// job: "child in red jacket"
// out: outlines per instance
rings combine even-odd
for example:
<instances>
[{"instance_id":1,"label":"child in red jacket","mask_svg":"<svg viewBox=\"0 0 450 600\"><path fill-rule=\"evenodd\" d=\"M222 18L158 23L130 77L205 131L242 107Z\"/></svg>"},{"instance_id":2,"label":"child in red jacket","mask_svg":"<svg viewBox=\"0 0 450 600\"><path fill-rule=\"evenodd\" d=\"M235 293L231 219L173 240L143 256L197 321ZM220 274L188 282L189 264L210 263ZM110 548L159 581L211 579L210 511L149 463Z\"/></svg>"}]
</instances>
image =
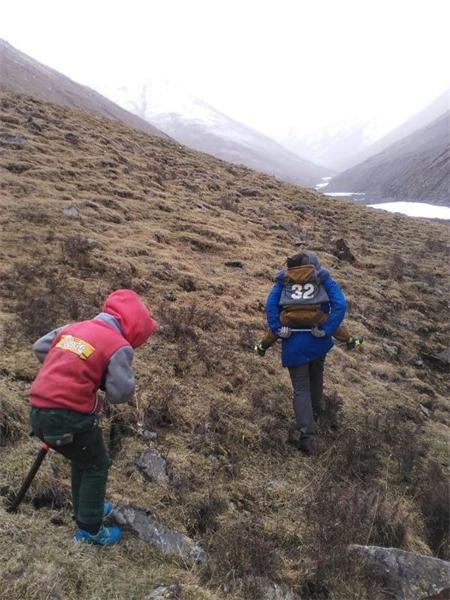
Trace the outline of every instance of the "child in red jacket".
<instances>
[{"instance_id":1,"label":"child in red jacket","mask_svg":"<svg viewBox=\"0 0 450 600\"><path fill-rule=\"evenodd\" d=\"M93 319L75 323L53 330L35 342L32 349L43 364L31 387L30 394L30 420L33 433L71 461L71 479L74 516L79 528L75 535L75 541L89 541L103 545L109 545L119 542L121 535L120 528L103 526L103 519L112 511L112 504L104 502L108 470L111 462L105 447L100 427L98 414L100 410L96 393L100 387L105 390L107 400L112 403L128 402L133 396L135 383L132 367L133 351L147 340L157 327L149 311L135 292L123 289L110 294L103 305L102 312Z\"/></svg>"}]
</instances>

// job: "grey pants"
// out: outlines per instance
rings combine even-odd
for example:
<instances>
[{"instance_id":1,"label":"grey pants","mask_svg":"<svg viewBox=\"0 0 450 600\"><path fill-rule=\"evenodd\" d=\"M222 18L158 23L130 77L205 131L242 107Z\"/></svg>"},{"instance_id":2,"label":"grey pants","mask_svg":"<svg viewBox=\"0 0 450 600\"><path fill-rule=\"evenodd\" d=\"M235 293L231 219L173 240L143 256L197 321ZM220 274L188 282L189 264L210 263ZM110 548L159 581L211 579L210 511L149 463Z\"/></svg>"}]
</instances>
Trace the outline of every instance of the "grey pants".
<instances>
[{"instance_id":1,"label":"grey pants","mask_svg":"<svg viewBox=\"0 0 450 600\"><path fill-rule=\"evenodd\" d=\"M293 404L296 420L297 428L300 432L302 438L308 438L313 439L315 435L314 426L314 422L321 412L323 389L323 377L325 357L324 357L306 364L289 368L289 372L293 388Z\"/></svg>"}]
</instances>

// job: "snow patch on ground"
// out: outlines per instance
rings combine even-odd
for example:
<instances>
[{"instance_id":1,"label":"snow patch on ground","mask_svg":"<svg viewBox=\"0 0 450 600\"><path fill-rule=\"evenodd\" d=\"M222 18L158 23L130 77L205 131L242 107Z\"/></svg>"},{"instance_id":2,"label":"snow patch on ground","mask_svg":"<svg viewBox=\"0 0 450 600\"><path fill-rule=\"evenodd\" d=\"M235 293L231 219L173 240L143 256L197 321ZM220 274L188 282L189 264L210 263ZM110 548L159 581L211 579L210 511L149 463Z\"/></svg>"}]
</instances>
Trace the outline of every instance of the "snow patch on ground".
<instances>
[{"instance_id":1,"label":"snow patch on ground","mask_svg":"<svg viewBox=\"0 0 450 600\"><path fill-rule=\"evenodd\" d=\"M374 208L375 208L403 214L413 217L436 218L450 220L450 207L432 205L432 204L413 202L400 201L398 202L393 202L369 205Z\"/></svg>"},{"instance_id":2,"label":"snow patch on ground","mask_svg":"<svg viewBox=\"0 0 450 600\"><path fill-rule=\"evenodd\" d=\"M336 192L334 193L325 193L326 196L335 197L348 197L361 196L365 196L365 193L347 192Z\"/></svg>"}]
</instances>

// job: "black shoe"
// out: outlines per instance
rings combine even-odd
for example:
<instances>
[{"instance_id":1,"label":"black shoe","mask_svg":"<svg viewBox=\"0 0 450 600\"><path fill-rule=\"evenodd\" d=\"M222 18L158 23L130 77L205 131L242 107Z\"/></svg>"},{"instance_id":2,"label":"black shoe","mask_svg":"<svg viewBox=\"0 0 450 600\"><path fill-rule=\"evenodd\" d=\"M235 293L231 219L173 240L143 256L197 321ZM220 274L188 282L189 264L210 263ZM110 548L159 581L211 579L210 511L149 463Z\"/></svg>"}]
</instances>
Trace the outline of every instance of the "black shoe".
<instances>
[{"instance_id":1,"label":"black shoe","mask_svg":"<svg viewBox=\"0 0 450 600\"><path fill-rule=\"evenodd\" d=\"M310 439L304 439L300 441L298 445L298 449L307 456L313 456L315 453L315 445L314 440Z\"/></svg>"},{"instance_id":2,"label":"black shoe","mask_svg":"<svg viewBox=\"0 0 450 600\"><path fill-rule=\"evenodd\" d=\"M303 453L308 456L312 456L315 452L315 443L313 438L306 438L302 437L302 432L297 429L292 428L289 432L288 442Z\"/></svg>"}]
</instances>

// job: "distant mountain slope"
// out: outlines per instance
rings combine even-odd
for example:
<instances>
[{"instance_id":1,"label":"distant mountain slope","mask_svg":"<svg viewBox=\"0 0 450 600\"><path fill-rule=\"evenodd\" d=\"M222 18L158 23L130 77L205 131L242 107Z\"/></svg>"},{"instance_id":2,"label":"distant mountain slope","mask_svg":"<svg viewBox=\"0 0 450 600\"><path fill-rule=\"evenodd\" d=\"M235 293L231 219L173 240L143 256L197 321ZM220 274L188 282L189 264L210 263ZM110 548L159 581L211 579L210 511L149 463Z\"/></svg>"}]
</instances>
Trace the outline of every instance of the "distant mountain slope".
<instances>
[{"instance_id":1,"label":"distant mountain slope","mask_svg":"<svg viewBox=\"0 0 450 600\"><path fill-rule=\"evenodd\" d=\"M144 120L120 107L105 97L90 88L77 83L60 73L42 64L16 49L5 41L0 39L0 90L15 93L28 95L41 100L79 109L98 114L121 121L132 127L150 134L167 137L164 133Z\"/></svg>"},{"instance_id":2,"label":"distant mountain slope","mask_svg":"<svg viewBox=\"0 0 450 600\"><path fill-rule=\"evenodd\" d=\"M322 127L307 131L294 125L284 132L273 133L273 137L281 144L290 150L312 161L325 166L337 172L347 168L347 162L349 157L366 148L374 138L373 133L374 126L371 121L359 122L344 122L326 124Z\"/></svg>"},{"instance_id":3,"label":"distant mountain slope","mask_svg":"<svg viewBox=\"0 0 450 600\"><path fill-rule=\"evenodd\" d=\"M135 87L124 87L106 92L110 97L129 110L152 123L179 142L195 149L233 163L241 164L289 182L310 186L316 185L322 177L331 174L330 169L320 166L300 157L265 135L232 119L181 89L167 82L154 82Z\"/></svg>"},{"instance_id":4,"label":"distant mountain slope","mask_svg":"<svg viewBox=\"0 0 450 600\"><path fill-rule=\"evenodd\" d=\"M367 200L385 201L397 200L421 201L441 205L450 206L450 110L427 126L390 146L382 152L334 178L327 188L327 192L365 192Z\"/></svg>"},{"instance_id":5,"label":"distant mountain slope","mask_svg":"<svg viewBox=\"0 0 450 600\"><path fill-rule=\"evenodd\" d=\"M347 157L340 163L340 167L347 170L354 166L363 162L368 158L381 152L392 144L406 137L431 123L450 109L450 90L447 90L421 111L410 118L398 127L362 150L356 152Z\"/></svg>"}]
</instances>

